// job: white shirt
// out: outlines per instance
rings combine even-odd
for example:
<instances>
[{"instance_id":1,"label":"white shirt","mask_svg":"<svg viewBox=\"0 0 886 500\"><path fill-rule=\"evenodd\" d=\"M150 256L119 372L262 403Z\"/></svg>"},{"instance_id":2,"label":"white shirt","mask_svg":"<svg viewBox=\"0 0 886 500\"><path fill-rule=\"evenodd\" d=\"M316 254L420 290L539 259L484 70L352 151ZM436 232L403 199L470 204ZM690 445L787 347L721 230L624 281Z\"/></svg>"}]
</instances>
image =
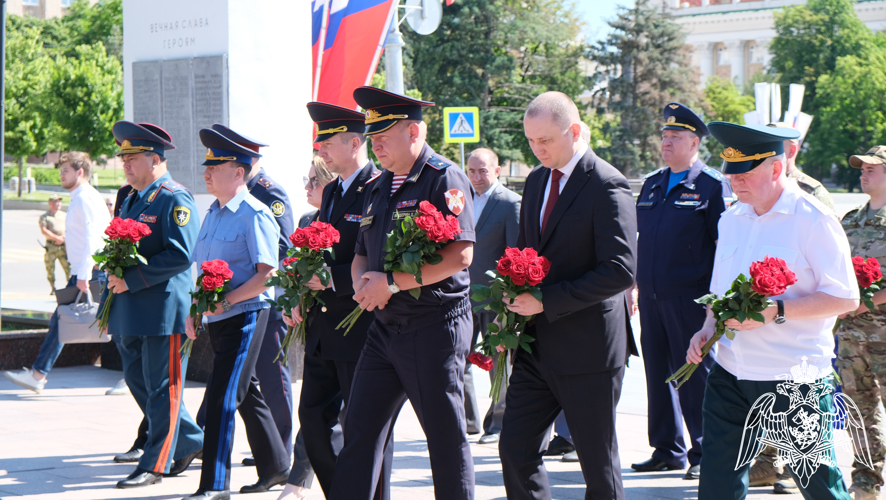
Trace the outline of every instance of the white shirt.
<instances>
[{"instance_id":1,"label":"white shirt","mask_svg":"<svg viewBox=\"0 0 886 500\"><path fill-rule=\"evenodd\" d=\"M67 212L65 241L67 257L71 267L71 273L81 280L89 281L92 277L92 270L96 263L91 256L104 247L103 237L105 229L109 226L111 219L108 209L102 196L89 183L85 183L71 192L71 201Z\"/></svg>"},{"instance_id":2,"label":"white shirt","mask_svg":"<svg viewBox=\"0 0 886 500\"><path fill-rule=\"evenodd\" d=\"M499 183L496 179L483 194L478 194L474 193L473 200L474 211L473 213L475 227L491 195L499 184Z\"/></svg>"},{"instance_id":3,"label":"white shirt","mask_svg":"<svg viewBox=\"0 0 886 500\"><path fill-rule=\"evenodd\" d=\"M584 156L589 148L588 143L581 141L578 153L563 167L558 170L562 173L562 177L559 180L559 186L558 193L561 193L579 160ZM539 220L540 228L543 224L543 220L546 206L549 194L551 180L553 176L549 175L545 188L543 201L539 215Z\"/></svg>"},{"instance_id":4,"label":"white shirt","mask_svg":"<svg viewBox=\"0 0 886 500\"><path fill-rule=\"evenodd\" d=\"M719 237L710 290L722 297L738 274L749 276L750 264L767 256L781 258L796 275L797 283L788 287L784 294L775 298L786 300L805 297L819 291L838 298L859 299L859 293L851 259L850 247L842 227L832 211L804 192L793 182L788 182L777 202L766 214L758 216L751 205L739 203L722 214L718 226ZM832 331L836 318L812 320L798 320L787 317L786 323L780 325L773 322L755 330L737 333L732 341L723 336L718 343L714 359L726 370L741 380L773 381L790 372L790 368L801 363L801 357L806 356L809 364L829 373L834 355L834 337Z\"/></svg>"}]
</instances>

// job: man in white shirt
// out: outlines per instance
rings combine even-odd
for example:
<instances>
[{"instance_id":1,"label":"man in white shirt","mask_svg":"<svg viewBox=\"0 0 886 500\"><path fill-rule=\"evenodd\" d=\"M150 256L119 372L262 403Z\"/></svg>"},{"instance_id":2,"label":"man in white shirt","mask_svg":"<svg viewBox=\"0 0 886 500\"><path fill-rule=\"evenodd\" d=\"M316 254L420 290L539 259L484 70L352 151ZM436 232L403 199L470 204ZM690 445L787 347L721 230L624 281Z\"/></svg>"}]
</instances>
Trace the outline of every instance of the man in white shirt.
<instances>
[{"instance_id":1,"label":"man in white shirt","mask_svg":"<svg viewBox=\"0 0 886 500\"><path fill-rule=\"evenodd\" d=\"M703 406L703 453L699 499L746 498L748 487L748 463L736 468L748 414L760 396L767 393L777 394L777 385L803 360L825 373L830 373L834 347L832 330L837 316L858 307L859 295L846 237L832 211L786 178L783 141L797 136L796 130L713 122L707 125L713 136L728 148L720 155L727 162L725 172L741 202L723 213L718 226L719 237L710 291L722 297L740 273L747 275L751 264L768 256L783 259L798 279L784 294L772 298L775 303L763 311L764 322L728 320L726 326L736 331L734 339L721 338L713 355L715 362L708 376ZM806 487L797 481L803 496L808 499L849 498L839 469L822 463L812 475ZM692 337L686 362L701 362L701 348L714 332L715 321L709 309L704 327ZM823 408L833 408L833 395L824 395L818 403ZM786 411L787 403L777 400L776 411Z\"/></svg>"},{"instance_id":2,"label":"man in white shirt","mask_svg":"<svg viewBox=\"0 0 886 500\"><path fill-rule=\"evenodd\" d=\"M88 292L88 281L99 280L103 285L106 278L105 273L97 269L91 256L104 246L103 235L110 222L110 216L103 197L88 182L91 175L91 161L88 154L79 152L70 152L62 156L59 161L62 187L71 192L71 201L67 212L65 241L71 272L68 286L76 285L81 292ZM50 319L49 330L32 369L15 372L5 372L5 376L13 382L40 394L46 383L46 377L61 352L63 345L58 342L58 316L55 312Z\"/></svg>"}]
</instances>

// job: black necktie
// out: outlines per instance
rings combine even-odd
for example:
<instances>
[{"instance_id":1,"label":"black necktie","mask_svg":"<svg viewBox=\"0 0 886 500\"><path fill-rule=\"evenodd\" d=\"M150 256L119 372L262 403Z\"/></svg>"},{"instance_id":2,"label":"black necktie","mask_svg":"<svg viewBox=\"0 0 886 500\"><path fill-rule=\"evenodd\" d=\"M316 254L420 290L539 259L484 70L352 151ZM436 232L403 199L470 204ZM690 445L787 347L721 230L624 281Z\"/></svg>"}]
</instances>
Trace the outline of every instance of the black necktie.
<instances>
[{"instance_id":1,"label":"black necktie","mask_svg":"<svg viewBox=\"0 0 886 500\"><path fill-rule=\"evenodd\" d=\"M341 182L337 180L336 182L336 186L333 192L332 196L330 200L330 207L327 215L328 220L331 220L335 204L340 199L342 192L342 186Z\"/></svg>"}]
</instances>

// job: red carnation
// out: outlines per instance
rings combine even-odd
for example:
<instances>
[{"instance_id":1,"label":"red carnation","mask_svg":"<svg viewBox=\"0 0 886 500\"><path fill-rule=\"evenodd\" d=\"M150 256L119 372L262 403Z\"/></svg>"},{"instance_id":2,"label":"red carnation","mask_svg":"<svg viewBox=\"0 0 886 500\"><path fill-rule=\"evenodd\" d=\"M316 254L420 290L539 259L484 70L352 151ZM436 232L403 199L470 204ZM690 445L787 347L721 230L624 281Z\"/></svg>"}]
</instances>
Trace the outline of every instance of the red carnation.
<instances>
[{"instance_id":1,"label":"red carnation","mask_svg":"<svg viewBox=\"0 0 886 500\"><path fill-rule=\"evenodd\" d=\"M468 355L467 360L468 361L484 371L490 371L493 367L493 359L481 353L475 351Z\"/></svg>"},{"instance_id":2,"label":"red carnation","mask_svg":"<svg viewBox=\"0 0 886 500\"><path fill-rule=\"evenodd\" d=\"M769 297L781 295L785 292L786 288L797 282L796 275L788 267L784 260L779 258L772 258L767 255L763 261L758 261L751 264L750 269L750 273L752 281L751 286L754 291L761 295Z\"/></svg>"}]
</instances>

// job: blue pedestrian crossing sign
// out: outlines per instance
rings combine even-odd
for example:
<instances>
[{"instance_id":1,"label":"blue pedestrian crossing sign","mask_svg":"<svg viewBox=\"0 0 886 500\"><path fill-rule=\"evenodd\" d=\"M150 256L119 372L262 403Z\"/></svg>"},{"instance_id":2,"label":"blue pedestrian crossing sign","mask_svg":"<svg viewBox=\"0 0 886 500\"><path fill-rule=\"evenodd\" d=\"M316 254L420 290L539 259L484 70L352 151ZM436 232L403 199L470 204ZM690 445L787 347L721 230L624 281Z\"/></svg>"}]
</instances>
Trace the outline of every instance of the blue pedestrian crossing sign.
<instances>
[{"instance_id":1,"label":"blue pedestrian crossing sign","mask_svg":"<svg viewBox=\"0 0 886 500\"><path fill-rule=\"evenodd\" d=\"M447 107L443 109L444 117L444 134L445 142L450 143L467 142L472 143L479 142L479 111L478 107Z\"/></svg>"}]
</instances>

